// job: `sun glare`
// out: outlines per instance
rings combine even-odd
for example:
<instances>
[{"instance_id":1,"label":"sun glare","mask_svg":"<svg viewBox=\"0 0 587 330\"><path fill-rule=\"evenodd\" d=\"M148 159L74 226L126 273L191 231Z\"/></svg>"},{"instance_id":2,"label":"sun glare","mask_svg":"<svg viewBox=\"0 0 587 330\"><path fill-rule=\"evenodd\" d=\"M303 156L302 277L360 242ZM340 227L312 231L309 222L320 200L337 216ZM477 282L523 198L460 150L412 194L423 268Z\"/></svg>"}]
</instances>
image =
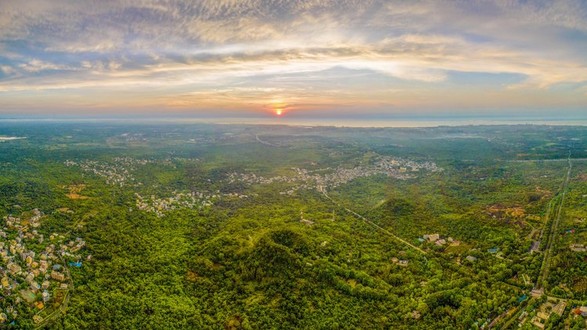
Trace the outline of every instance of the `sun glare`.
<instances>
[{"instance_id":1,"label":"sun glare","mask_svg":"<svg viewBox=\"0 0 587 330\"><path fill-rule=\"evenodd\" d=\"M279 108L277 108L276 110L275 108L275 113L277 116L281 116L283 114L283 110Z\"/></svg>"}]
</instances>

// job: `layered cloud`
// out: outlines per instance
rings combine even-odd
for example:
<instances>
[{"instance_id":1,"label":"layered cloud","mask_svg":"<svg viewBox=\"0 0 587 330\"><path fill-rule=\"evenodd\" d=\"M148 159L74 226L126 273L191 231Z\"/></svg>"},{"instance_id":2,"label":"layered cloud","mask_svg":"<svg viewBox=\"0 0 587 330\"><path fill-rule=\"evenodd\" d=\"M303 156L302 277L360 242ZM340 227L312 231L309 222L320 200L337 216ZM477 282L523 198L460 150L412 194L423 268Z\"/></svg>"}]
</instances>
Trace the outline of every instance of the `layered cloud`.
<instances>
[{"instance_id":1,"label":"layered cloud","mask_svg":"<svg viewBox=\"0 0 587 330\"><path fill-rule=\"evenodd\" d=\"M278 100L292 109L331 109L368 107L380 111L410 108L541 107L545 106L586 107L587 62L587 6L583 1L478 1L288 0L114 1L4 0L0 5L0 108L25 110L37 103L52 108L63 106L82 109L87 107L112 108L236 109L263 110Z\"/></svg>"}]
</instances>

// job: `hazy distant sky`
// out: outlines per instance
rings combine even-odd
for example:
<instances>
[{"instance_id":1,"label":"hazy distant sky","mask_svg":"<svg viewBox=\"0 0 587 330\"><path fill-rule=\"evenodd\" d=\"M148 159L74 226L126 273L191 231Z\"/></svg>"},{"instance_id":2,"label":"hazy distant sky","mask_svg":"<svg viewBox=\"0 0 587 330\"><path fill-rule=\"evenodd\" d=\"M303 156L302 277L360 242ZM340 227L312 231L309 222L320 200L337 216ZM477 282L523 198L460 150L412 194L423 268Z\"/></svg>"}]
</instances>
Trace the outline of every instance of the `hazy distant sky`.
<instances>
[{"instance_id":1,"label":"hazy distant sky","mask_svg":"<svg viewBox=\"0 0 587 330\"><path fill-rule=\"evenodd\" d=\"M294 0L196 0L192 1L154 0L113 1L53 0L0 0L0 113L79 114L140 113L157 114L172 113L218 115L270 114L280 108L287 115L306 114L341 115L416 113L544 113L587 112L587 0L474 1Z\"/></svg>"}]
</instances>

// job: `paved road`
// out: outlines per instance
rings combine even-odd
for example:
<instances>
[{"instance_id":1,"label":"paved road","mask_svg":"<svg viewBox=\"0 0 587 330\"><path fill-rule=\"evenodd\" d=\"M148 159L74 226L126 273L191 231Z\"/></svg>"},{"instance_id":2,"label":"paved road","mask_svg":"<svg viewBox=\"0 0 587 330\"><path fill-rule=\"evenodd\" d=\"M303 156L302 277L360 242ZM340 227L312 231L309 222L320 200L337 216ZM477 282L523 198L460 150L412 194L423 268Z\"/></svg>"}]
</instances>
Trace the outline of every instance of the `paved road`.
<instances>
[{"instance_id":1,"label":"paved road","mask_svg":"<svg viewBox=\"0 0 587 330\"><path fill-rule=\"evenodd\" d=\"M537 281L535 289L537 290L544 289L544 285L547 280L550 267L550 263L559 224L566 194L568 190L568 186L572 169L571 154L569 150L569 155L567 159L568 165L566 175L561 188L562 193L560 196L560 201L557 207L553 208L555 213L552 216L552 223L545 248L543 262L542 262L540 274ZM552 215L548 211L547 216L549 217ZM549 211L553 210L552 209L549 204ZM558 196L554 198L559 198Z\"/></svg>"}]
</instances>

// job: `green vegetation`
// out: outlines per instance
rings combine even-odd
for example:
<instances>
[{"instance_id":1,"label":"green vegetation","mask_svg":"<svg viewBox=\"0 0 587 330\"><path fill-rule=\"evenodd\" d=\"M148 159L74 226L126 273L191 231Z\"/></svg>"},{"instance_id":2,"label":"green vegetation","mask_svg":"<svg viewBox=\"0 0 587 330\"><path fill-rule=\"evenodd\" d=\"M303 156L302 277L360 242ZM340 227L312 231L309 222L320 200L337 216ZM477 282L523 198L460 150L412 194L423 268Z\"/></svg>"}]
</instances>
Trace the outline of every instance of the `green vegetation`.
<instances>
[{"instance_id":1,"label":"green vegetation","mask_svg":"<svg viewBox=\"0 0 587 330\"><path fill-rule=\"evenodd\" d=\"M413 129L302 128L290 127L213 125L143 125L1 122L0 135L27 138L0 142L0 229L8 227L9 216L27 219L35 208L43 214L36 234L61 233L64 242L78 238L85 244L64 263L72 284L65 294L50 286L52 297L68 303L41 307L25 300L29 293L17 294L31 284L8 271L8 263L22 258L9 251L0 261L0 277L15 278L18 290L2 288L5 295L0 300L0 313L6 316L1 326L20 328L46 327L53 329L139 328L158 329L213 328L220 329L321 328L475 329L489 326L532 329L538 317L546 315L545 328L580 327L586 323L573 311L587 303L587 274L585 242L587 235L587 192L586 129L573 127L498 126ZM1 242L15 241L18 231L11 231ZM564 184L567 175L569 151L572 164L568 184ZM31 244L30 249L43 251L47 244ZM544 295L531 294L532 289L543 289ZM83 260L79 268L68 263ZM38 314L44 322L32 320Z\"/></svg>"}]
</instances>

